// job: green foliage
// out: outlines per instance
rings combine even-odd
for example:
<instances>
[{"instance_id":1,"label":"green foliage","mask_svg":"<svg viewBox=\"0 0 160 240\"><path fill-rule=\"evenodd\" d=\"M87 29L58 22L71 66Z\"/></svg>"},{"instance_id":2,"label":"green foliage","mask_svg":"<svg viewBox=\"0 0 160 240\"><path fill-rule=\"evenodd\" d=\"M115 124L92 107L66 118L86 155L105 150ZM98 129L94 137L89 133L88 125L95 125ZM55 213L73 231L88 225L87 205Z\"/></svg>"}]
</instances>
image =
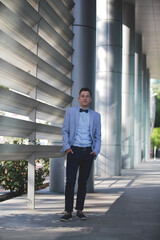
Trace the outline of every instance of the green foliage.
<instances>
[{"instance_id":1,"label":"green foliage","mask_svg":"<svg viewBox=\"0 0 160 240\"><path fill-rule=\"evenodd\" d=\"M155 128L156 128L160 127L160 91L156 97L155 95L156 105L156 109L155 124Z\"/></svg>"},{"instance_id":2,"label":"green foliage","mask_svg":"<svg viewBox=\"0 0 160 240\"><path fill-rule=\"evenodd\" d=\"M155 124L155 128L156 128L160 127L160 84L158 80L152 85L153 91L153 92L158 94L155 96L156 105L156 109Z\"/></svg>"},{"instance_id":3,"label":"green foliage","mask_svg":"<svg viewBox=\"0 0 160 240\"><path fill-rule=\"evenodd\" d=\"M0 165L0 183L2 187L6 190L10 190L11 192L15 191L21 193L25 193L27 189L27 173L28 169L27 165L27 161L8 161L2 162L1 160Z\"/></svg>"},{"instance_id":4,"label":"green foliage","mask_svg":"<svg viewBox=\"0 0 160 240\"><path fill-rule=\"evenodd\" d=\"M6 190L10 190L11 192L15 191L20 193L22 194L27 192L28 171L28 162L26 161L1 161L0 164L0 185ZM40 187L43 183L47 174L47 166L36 169L38 168L35 168L35 188L36 190L40 188ZM48 172L49 174L49 169Z\"/></svg>"},{"instance_id":5,"label":"green foliage","mask_svg":"<svg viewBox=\"0 0 160 240\"><path fill-rule=\"evenodd\" d=\"M155 128L154 127L153 132L151 136L151 147L153 150L154 146L156 146L158 150L160 147L160 128Z\"/></svg>"},{"instance_id":6,"label":"green foliage","mask_svg":"<svg viewBox=\"0 0 160 240\"><path fill-rule=\"evenodd\" d=\"M6 190L10 190L11 192L15 191L20 193L21 194L26 193L27 191L28 171L28 162L24 160L22 161L1 161L0 164L0 185ZM42 163L43 167L38 168L35 163L35 190L39 189L45 180L45 177L49 175L49 159L44 159L42 160L43 164ZM16 144L20 144L18 145L24 144L25 139L21 138L15 138L10 137L6 138L6 143L11 144L9 143ZM38 144L39 146L40 142L38 139L36 142L37 146ZM40 161L41 160L37 160L34 162L39 163Z\"/></svg>"},{"instance_id":7,"label":"green foliage","mask_svg":"<svg viewBox=\"0 0 160 240\"><path fill-rule=\"evenodd\" d=\"M40 186L43 185L44 180L45 182L45 177L43 168L38 168L40 169L36 169L35 172L35 188L36 190L39 189Z\"/></svg>"},{"instance_id":8,"label":"green foliage","mask_svg":"<svg viewBox=\"0 0 160 240\"><path fill-rule=\"evenodd\" d=\"M43 159L43 164L44 168L43 166L45 176L49 176L49 158L45 159Z\"/></svg>"}]
</instances>

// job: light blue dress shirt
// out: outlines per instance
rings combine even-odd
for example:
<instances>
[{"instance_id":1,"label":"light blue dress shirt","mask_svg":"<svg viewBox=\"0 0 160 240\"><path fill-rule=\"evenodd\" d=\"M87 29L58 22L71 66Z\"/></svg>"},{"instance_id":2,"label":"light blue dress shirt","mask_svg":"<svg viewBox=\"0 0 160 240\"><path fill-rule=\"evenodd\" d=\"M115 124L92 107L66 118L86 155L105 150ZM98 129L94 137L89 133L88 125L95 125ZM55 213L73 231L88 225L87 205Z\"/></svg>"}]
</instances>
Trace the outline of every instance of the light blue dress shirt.
<instances>
[{"instance_id":1,"label":"light blue dress shirt","mask_svg":"<svg viewBox=\"0 0 160 240\"><path fill-rule=\"evenodd\" d=\"M90 132L90 128L89 113L84 112L80 112L79 115L79 120L77 132L73 143L74 146L83 147L88 147L92 146L92 140Z\"/></svg>"}]
</instances>

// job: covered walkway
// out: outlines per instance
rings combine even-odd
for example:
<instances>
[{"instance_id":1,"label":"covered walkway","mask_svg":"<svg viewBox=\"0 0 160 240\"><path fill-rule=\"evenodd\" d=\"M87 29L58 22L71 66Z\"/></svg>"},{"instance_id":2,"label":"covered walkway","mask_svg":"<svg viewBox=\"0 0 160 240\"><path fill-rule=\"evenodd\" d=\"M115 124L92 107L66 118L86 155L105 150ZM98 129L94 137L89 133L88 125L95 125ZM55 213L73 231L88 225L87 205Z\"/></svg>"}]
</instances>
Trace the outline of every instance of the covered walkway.
<instances>
[{"instance_id":1,"label":"covered walkway","mask_svg":"<svg viewBox=\"0 0 160 240\"><path fill-rule=\"evenodd\" d=\"M99 178L95 179L95 192L87 194L85 213L88 217L88 221L81 221L76 219L74 214L73 220L66 223L60 222L59 219L63 212L64 202L64 195L50 193L48 189L38 191L36 194L36 208L33 210L28 210L26 206L26 196L19 197L0 203L0 240L52 240L60 240L64 239L83 240L100 240L104 239L113 240L160 240L160 159L156 160L150 160L143 163L133 170L122 170L122 176L111 177L105 179Z\"/></svg>"}]
</instances>

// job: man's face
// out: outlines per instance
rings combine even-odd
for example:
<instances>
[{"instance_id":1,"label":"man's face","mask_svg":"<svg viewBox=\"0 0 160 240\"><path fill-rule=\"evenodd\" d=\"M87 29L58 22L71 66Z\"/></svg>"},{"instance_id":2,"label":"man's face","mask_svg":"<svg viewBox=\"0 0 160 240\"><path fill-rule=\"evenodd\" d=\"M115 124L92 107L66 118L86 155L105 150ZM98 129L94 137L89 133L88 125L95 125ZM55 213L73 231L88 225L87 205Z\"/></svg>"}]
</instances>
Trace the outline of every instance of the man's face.
<instances>
[{"instance_id":1,"label":"man's face","mask_svg":"<svg viewBox=\"0 0 160 240\"><path fill-rule=\"evenodd\" d=\"M90 95L90 92L86 91L82 91L80 94L79 98L78 99L80 103L80 106L85 109L86 107L87 109L92 101L92 99Z\"/></svg>"}]
</instances>

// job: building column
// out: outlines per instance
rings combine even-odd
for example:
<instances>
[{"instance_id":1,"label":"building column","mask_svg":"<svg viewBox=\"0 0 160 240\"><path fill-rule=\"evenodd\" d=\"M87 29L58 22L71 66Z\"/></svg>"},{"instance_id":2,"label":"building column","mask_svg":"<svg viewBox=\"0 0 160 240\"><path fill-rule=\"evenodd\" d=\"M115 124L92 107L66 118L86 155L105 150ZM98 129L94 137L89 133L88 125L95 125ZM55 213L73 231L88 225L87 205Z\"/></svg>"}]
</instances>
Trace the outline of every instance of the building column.
<instances>
[{"instance_id":1,"label":"building column","mask_svg":"<svg viewBox=\"0 0 160 240\"><path fill-rule=\"evenodd\" d=\"M150 78L149 69L147 69L146 72L146 126L145 141L145 158L146 160L150 159L150 128L151 130L150 125Z\"/></svg>"},{"instance_id":2,"label":"building column","mask_svg":"<svg viewBox=\"0 0 160 240\"><path fill-rule=\"evenodd\" d=\"M73 15L75 19L72 30L74 34L72 45L74 52L72 56L72 62L74 66L72 71L72 75L73 85L71 91L71 95L73 96L73 100L71 104L73 106L79 105L78 96L79 98L79 90L83 87L88 87L92 92L93 97L93 101L90 108L94 109L95 85L95 49L96 27L96 0L75 0L75 5L73 11ZM64 192L65 186L65 173L66 169L65 165L65 161L64 157L59 159L50 159L50 168L51 170L50 175L52 180L50 183L50 192ZM93 167L88 181L87 190L89 192L93 192L94 188L94 167Z\"/></svg>"},{"instance_id":3,"label":"building column","mask_svg":"<svg viewBox=\"0 0 160 240\"><path fill-rule=\"evenodd\" d=\"M28 163L28 184L27 199L27 204L28 208L33 209L35 208L35 160L34 153L30 158L29 156Z\"/></svg>"},{"instance_id":4,"label":"building column","mask_svg":"<svg viewBox=\"0 0 160 240\"><path fill-rule=\"evenodd\" d=\"M27 200L27 206L32 209L36 208L35 207L35 156L33 153L28 159L28 183ZM31 136L28 136L30 146L31 145L36 145L36 130L34 130L30 135ZM29 119L34 122L36 122L37 116L37 112L36 108L32 110L29 115ZM30 91L29 96L33 99L37 99L37 86ZM31 73L36 77L37 77L38 71L38 67L36 64L34 68L33 67L30 73ZM37 56L39 53L39 48L38 44L36 44L33 51ZM39 25L37 23L34 29L37 33Z\"/></svg>"},{"instance_id":5,"label":"building column","mask_svg":"<svg viewBox=\"0 0 160 240\"><path fill-rule=\"evenodd\" d=\"M134 166L135 166L141 162L141 118L142 104L141 100L142 92L142 36L138 34L136 34L135 39L135 113L134 132L134 144L135 148L134 153Z\"/></svg>"},{"instance_id":6,"label":"building column","mask_svg":"<svg viewBox=\"0 0 160 240\"><path fill-rule=\"evenodd\" d=\"M124 3L124 6L123 11L124 9L123 18L123 49L122 72L122 168L129 168L129 169L134 167L134 74L135 44L135 6L131 4L127 3Z\"/></svg>"},{"instance_id":7,"label":"building column","mask_svg":"<svg viewBox=\"0 0 160 240\"><path fill-rule=\"evenodd\" d=\"M75 35L73 41L72 48L73 46L74 52L72 58L72 62L74 66L72 73L72 79L74 82L72 88L72 95L74 98L72 102L72 106L80 105L78 99L79 94L79 90L83 87L91 88L92 96L93 100L91 104L91 107L94 111L95 107L95 59L96 37L96 0L75 0L75 5L73 13L75 20L73 26L73 31ZM87 192L94 192L94 167L93 165L88 181L87 188Z\"/></svg>"},{"instance_id":8,"label":"building column","mask_svg":"<svg viewBox=\"0 0 160 240\"><path fill-rule=\"evenodd\" d=\"M122 0L97 0L97 33L96 44L97 48L96 63L96 99L95 106L96 110L101 114L102 132L102 140L101 151L96 162L96 174L103 176L114 175L120 175L121 171L121 92L122 58Z\"/></svg>"},{"instance_id":9,"label":"building column","mask_svg":"<svg viewBox=\"0 0 160 240\"><path fill-rule=\"evenodd\" d=\"M96 0L75 0L75 5L73 13L75 20L73 26L74 37L72 46L74 50L72 57L72 62L74 66L72 73L72 79L74 82L72 88L72 95L74 98L72 102L72 106L79 105L78 98L79 94L79 90L83 87L88 87L92 92L93 97L93 101L90 108L94 109L95 93L95 58L96 36Z\"/></svg>"},{"instance_id":10,"label":"building column","mask_svg":"<svg viewBox=\"0 0 160 240\"><path fill-rule=\"evenodd\" d=\"M146 72L147 72L146 69L146 55L143 54L142 59L142 99L141 97L142 103L142 118L141 133L142 137L141 146L142 157L141 158L143 161L146 157L145 155L146 151L145 150L146 146L145 141L146 143L146 105L147 107L146 102L146 75L147 77Z\"/></svg>"},{"instance_id":11,"label":"building column","mask_svg":"<svg viewBox=\"0 0 160 240\"><path fill-rule=\"evenodd\" d=\"M65 178L66 174L65 167L65 162L64 157L60 158L50 158L50 178L49 187L51 192L64 193L65 189Z\"/></svg>"}]
</instances>

